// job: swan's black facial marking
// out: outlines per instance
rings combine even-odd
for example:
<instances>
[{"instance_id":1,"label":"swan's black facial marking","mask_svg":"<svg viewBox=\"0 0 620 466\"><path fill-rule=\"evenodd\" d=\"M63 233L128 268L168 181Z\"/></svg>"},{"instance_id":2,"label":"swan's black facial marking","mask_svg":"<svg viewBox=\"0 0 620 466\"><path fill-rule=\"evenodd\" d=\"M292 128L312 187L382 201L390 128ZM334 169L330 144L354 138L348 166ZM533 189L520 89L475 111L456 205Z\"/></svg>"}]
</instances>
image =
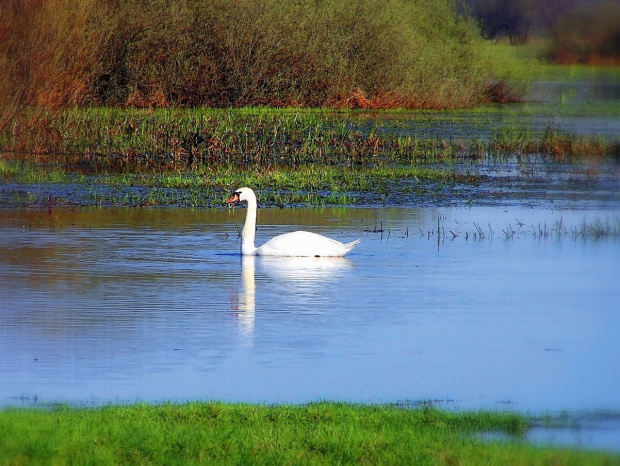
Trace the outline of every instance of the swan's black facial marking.
<instances>
[{"instance_id":1,"label":"swan's black facial marking","mask_svg":"<svg viewBox=\"0 0 620 466\"><path fill-rule=\"evenodd\" d=\"M237 206L241 201L240 199L241 191L237 191L232 194L231 198L226 201L226 204L232 204L232 206Z\"/></svg>"}]
</instances>

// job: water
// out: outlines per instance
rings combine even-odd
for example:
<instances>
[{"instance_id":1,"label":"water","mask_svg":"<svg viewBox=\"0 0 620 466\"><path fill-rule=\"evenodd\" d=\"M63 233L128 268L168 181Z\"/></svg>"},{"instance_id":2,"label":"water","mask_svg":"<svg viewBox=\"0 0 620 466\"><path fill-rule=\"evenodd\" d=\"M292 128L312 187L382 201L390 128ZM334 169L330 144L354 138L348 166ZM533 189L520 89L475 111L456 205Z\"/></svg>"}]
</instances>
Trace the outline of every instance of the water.
<instances>
[{"instance_id":1,"label":"water","mask_svg":"<svg viewBox=\"0 0 620 466\"><path fill-rule=\"evenodd\" d=\"M560 220L569 228L589 219L614 219L614 212L553 211L517 208L428 208L259 210L258 241L301 226L344 241L362 237L362 243L345 259L292 259L240 258L235 225L242 222L245 211L110 209L2 212L0 235L0 404L64 401L91 404L112 402L205 399L276 403L298 403L321 399L379 403L409 400L437 400L461 408L509 408L521 411L620 410L619 374L620 348L616 335L620 324L618 277L620 246L616 239L577 239L552 233L553 223ZM503 231L511 227L516 232L508 241ZM535 234L547 229L546 238Z\"/></svg>"},{"instance_id":2,"label":"water","mask_svg":"<svg viewBox=\"0 0 620 466\"><path fill-rule=\"evenodd\" d=\"M240 258L236 226L242 223L245 210L93 208L0 211L0 405L34 406L58 401L90 406L108 403L213 400L270 403L302 403L323 399L370 403L432 403L443 408L508 410L524 413L574 413L568 427L532 429L529 441L618 450L620 443L620 341L619 235L582 238L580 228L598 221L617 229L619 210L617 164L604 167L601 177L573 165L530 164L525 175L521 166L487 167L493 182L461 194L478 201L469 209L435 199L416 209L419 200L399 194L389 200L399 208L259 209L258 243L278 234L303 227L346 242L361 237L363 242L345 259L292 259ZM519 122L542 131L550 124L572 132L616 137L620 126L618 116L549 116L525 113L515 116L463 115L415 129L415 118L398 130L448 137L479 137L480 126L493 130ZM488 203L480 199L483 192L494 197Z\"/></svg>"},{"instance_id":3,"label":"water","mask_svg":"<svg viewBox=\"0 0 620 466\"><path fill-rule=\"evenodd\" d=\"M590 74L584 73L568 81L562 75L562 80L533 81L530 91L524 98L525 103L489 107L489 111L433 112L409 114L397 113L391 114L387 113L369 114L367 128L374 127L379 122L384 123L378 127L378 132L395 133L404 136L415 135L421 139L426 138L442 140L487 140L494 135L506 132L510 134L519 134L525 129L539 135L550 129L566 134L573 134L582 137L595 137L617 142L620 131L620 82L617 71L600 69Z\"/></svg>"}]
</instances>

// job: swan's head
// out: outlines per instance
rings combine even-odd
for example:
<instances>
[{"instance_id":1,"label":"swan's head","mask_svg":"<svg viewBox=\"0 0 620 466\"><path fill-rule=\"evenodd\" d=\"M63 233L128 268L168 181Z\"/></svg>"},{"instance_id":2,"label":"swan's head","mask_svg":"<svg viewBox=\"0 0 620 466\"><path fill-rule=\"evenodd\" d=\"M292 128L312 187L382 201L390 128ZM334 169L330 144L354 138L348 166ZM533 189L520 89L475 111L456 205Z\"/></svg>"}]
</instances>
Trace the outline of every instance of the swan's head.
<instances>
[{"instance_id":1,"label":"swan's head","mask_svg":"<svg viewBox=\"0 0 620 466\"><path fill-rule=\"evenodd\" d=\"M240 188L233 192L231 198L226 201L227 204L231 204L235 206L242 202L247 202L251 199L256 199L255 194L251 188L243 187L245 188Z\"/></svg>"}]
</instances>

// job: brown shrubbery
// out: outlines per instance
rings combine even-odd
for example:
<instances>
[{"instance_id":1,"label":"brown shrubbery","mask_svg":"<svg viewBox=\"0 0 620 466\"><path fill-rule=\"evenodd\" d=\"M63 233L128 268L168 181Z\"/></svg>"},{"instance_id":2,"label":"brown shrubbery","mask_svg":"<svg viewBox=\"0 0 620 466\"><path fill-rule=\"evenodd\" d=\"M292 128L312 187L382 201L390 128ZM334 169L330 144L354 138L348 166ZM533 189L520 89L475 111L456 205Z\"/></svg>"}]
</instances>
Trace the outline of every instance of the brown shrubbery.
<instances>
[{"instance_id":1,"label":"brown shrubbery","mask_svg":"<svg viewBox=\"0 0 620 466\"><path fill-rule=\"evenodd\" d=\"M451 0L319 0L310 3L293 0L6 0L0 4L0 102L3 118L22 105L53 107L72 105L188 106L227 106L268 105L272 106L403 107L441 108L468 105L484 100L490 76L480 52L480 40L477 29L469 17L457 15Z\"/></svg>"}]
</instances>

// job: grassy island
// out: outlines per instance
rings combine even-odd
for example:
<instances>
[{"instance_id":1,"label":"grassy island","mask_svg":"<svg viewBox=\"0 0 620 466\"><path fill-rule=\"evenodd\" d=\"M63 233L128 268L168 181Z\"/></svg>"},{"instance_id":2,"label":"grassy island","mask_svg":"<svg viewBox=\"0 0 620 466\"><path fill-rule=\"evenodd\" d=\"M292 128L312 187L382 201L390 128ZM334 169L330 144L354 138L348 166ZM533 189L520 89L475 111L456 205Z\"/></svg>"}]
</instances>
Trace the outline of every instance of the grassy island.
<instances>
[{"instance_id":1,"label":"grassy island","mask_svg":"<svg viewBox=\"0 0 620 466\"><path fill-rule=\"evenodd\" d=\"M0 412L0 462L4 464L72 463L87 464L107 463L112 464L448 464L620 464L620 458L611 454L580 451L555 447L537 447L520 441L528 426L528 421L519 415L487 412L469 413L449 413L430 408L411 409L394 406L365 406L330 403L320 403L301 406L272 406L214 403L111 406L97 408L74 408L63 406L39 409L5 409ZM484 433L496 435L504 440L484 440Z\"/></svg>"}]
</instances>

